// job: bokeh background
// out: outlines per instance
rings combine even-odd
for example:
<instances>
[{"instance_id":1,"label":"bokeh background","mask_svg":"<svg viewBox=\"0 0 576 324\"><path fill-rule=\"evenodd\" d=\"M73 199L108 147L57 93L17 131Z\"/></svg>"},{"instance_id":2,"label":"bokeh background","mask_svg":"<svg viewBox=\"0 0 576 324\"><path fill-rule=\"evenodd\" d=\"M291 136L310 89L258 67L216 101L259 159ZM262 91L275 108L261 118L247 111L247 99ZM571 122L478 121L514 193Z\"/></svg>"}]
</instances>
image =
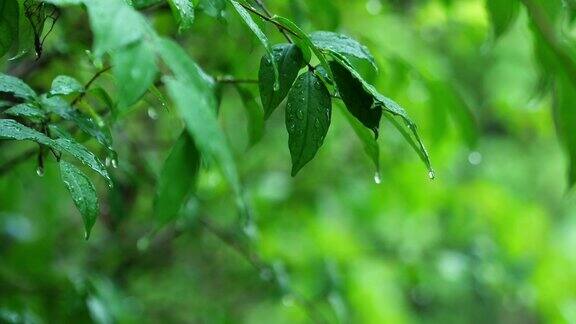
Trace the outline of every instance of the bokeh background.
<instances>
[{"instance_id":1,"label":"bokeh background","mask_svg":"<svg viewBox=\"0 0 576 324\"><path fill-rule=\"evenodd\" d=\"M113 170L114 189L98 183L102 212L89 241L83 240L82 221L60 180L55 162L48 162L44 177L37 176L34 158L17 166L0 178L0 322L55 323L305 323L311 321L337 323L576 323L576 199L567 182L567 160L556 136L552 114L552 98L543 82L526 11L521 7L518 17L504 34L496 38L483 0L366 0L268 0L271 11L295 20L305 31L334 30L354 37L369 47L381 70L372 77L379 90L402 104L418 124L436 170L436 180L429 180L427 170L393 127L384 120L381 126L381 184L374 183L375 169L363 151L362 144L335 105L331 128L319 155L294 178L290 177L290 161L282 105L267 123L264 137L257 145L249 146L244 107L233 85L221 85L221 119L237 159L256 221L249 241L240 231L230 188L216 168L203 168L197 190L175 223L156 229L152 206L157 176L169 149L183 127L171 108L152 95L116 120L112 130L119 155L119 167ZM160 34L174 35L210 75L255 79L263 49L234 13L197 11L193 28L180 35L168 8L142 9ZM45 57L35 63L33 57L1 62L4 71L19 75L36 88L47 90L53 77L63 73L86 81L96 72L85 50L91 48L90 32L83 8L67 7L45 43ZM0 163L34 145L2 141ZM284 41L273 26L261 25L274 42ZM115 91L111 74L98 79L99 86ZM243 86L257 94L257 87L248 83Z\"/></svg>"}]
</instances>

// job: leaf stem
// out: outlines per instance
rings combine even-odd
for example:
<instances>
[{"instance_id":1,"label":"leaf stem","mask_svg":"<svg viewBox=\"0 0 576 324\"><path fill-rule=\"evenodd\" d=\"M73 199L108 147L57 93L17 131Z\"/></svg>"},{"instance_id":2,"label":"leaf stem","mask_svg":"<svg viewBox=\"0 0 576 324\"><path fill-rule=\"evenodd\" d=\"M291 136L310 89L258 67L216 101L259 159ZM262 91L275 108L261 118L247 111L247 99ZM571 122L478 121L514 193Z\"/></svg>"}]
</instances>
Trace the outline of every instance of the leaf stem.
<instances>
[{"instance_id":1,"label":"leaf stem","mask_svg":"<svg viewBox=\"0 0 576 324\"><path fill-rule=\"evenodd\" d=\"M260 82L256 79L239 79L229 76L220 76L222 77L217 77L216 76L215 81L219 83L230 84L252 83L256 83Z\"/></svg>"},{"instance_id":2,"label":"leaf stem","mask_svg":"<svg viewBox=\"0 0 576 324\"><path fill-rule=\"evenodd\" d=\"M75 105L83 99L91 85L104 73L108 71L113 67L111 66L107 66L109 67L104 68L96 73L84 86L84 91L79 94L78 95L71 103L71 107Z\"/></svg>"},{"instance_id":3,"label":"leaf stem","mask_svg":"<svg viewBox=\"0 0 576 324\"><path fill-rule=\"evenodd\" d=\"M289 35L286 33L289 33L294 36L298 38L300 38L296 33L291 30L280 23L271 19L272 15L271 14L268 10L265 10L267 14L263 14L254 8L250 6L246 5L242 3L239 3L242 7L249 11L258 16L262 19L275 25L286 38L288 42L292 43L293 42ZM263 6L263 2L259 2L259 6Z\"/></svg>"}]
</instances>

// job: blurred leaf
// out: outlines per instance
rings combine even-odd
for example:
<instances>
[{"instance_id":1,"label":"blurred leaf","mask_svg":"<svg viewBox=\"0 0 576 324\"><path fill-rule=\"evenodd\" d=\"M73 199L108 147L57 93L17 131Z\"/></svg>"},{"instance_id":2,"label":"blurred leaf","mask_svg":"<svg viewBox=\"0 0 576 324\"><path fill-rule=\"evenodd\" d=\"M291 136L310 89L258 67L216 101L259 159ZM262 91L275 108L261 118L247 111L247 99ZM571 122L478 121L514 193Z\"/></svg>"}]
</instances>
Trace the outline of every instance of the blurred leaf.
<instances>
[{"instance_id":1,"label":"blurred leaf","mask_svg":"<svg viewBox=\"0 0 576 324\"><path fill-rule=\"evenodd\" d=\"M111 54L113 65L113 73L115 77L118 88L119 104L120 109L126 108L137 102L146 92L154 82L157 72L156 60L154 51L146 41L140 41L116 51Z\"/></svg>"},{"instance_id":2,"label":"blurred leaf","mask_svg":"<svg viewBox=\"0 0 576 324\"><path fill-rule=\"evenodd\" d=\"M355 40L345 35L332 32L322 31L318 31L310 34L310 38L314 44L314 45L323 50L330 50L344 55L348 55L369 62L376 71L377 69L375 59L366 47Z\"/></svg>"},{"instance_id":3,"label":"blurred leaf","mask_svg":"<svg viewBox=\"0 0 576 324\"><path fill-rule=\"evenodd\" d=\"M12 45L16 39L18 34L19 6L17 0L3 0L0 4L0 57L4 56L10 49Z\"/></svg>"},{"instance_id":4,"label":"blurred leaf","mask_svg":"<svg viewBox=\"0 0 576 324\"><path fill-rule=\"evenodd\" d=\"M250 146L255 144L260 141L263 135L264 129L264 114L262 109L256 101L255 96L251 91L237 84L236 88L240 96L246 111L248 118L247 124L249 139Z\"/></svg>"},{"instance_id":5,"label":"blurred leaf","mask_svg":"<svg viewBox=\"0 0 576 324\"><path fill-rule=\"evenodd\" d=\"M210 16L215 17L222 17L224 11L226 7L226 0L199 0L199 5L198 5L204 12Z\"/></svg>"},{"instance_id":6,"label":"blurred leaf","mask_svg":"<svg viewBox=\"0 0 576 324\"><path fill-rule=\"evenodd\" d=\"M227 143L224 134L219 125L216 113L217 106L214 94L212 81L192 60L183 50L182 48L172 41L165 39L160 39L157 43L157 49L165 64L169 66L176 78L166 77L164 80L167 86L168 92L176 108L202 155L214 160L218 165L237 195L241 197L241 185L235 162Z\"/></svg>"},{"instance_id":7,"label":"blurred leaf","mask_svg":"<svg viewBox=\"0 0 576 324\"><path fill-rule=\"evenodd\" d=\"M196 182L200 165L200 154L188 132L185 130L179 137L174 145L165 161L158 181L154 205L156 217L160 224L166 224L178 216L178 213Z\"/></svg>"},{"instance_id":8,"label":"blurred leaf","mask_svg":"<svg viewBox=\"0 0 576 324\"><path fill-rule=\"evenodd\" d=\"M88 10L92 32L94 35L94 51L97 56L100 56L107 52L115 50L139 40L144 36L145 30L145 23L141 15L123 1L115 0L101 0L99 1L84 1Z\"/></svg>"},{"instance_id":9,"label":"blurred leaf","mask_svg":"<svg viewBox=\"0 0 576 324\"><path fill-rule=\"evenodd\" d=\"M8 75L0 73L0 92L4 92L11 93L16 97L27 100L36 98L36 93L25 83L21 80L15 77Z\"/></svg>"},{"instance_id":10,"label":"blurred leaf","mask_svg":"<svg viewBox=\"0 0 576 324\"><path fill-rule=\"evenodd\" d=\"M373 131L376 138L378 138L380 121L382 116L382 109L378 108L373 109L374 99L372 95L366 91L364 89L361 82L356 78L344 67L340 64L332 61L330 65L339 94L350 113L366 127Z\"/></svg>"},{"instance_id":11,"label":"blurred leaf","mask_svg":"<svg viewBox=\"0 0 576 324\"><path fill-rule=\"evenodd\" d=\"M259 77L259 87L261 100L264 110L266 120L284 99L287 95L298 74L299 70L305 65L303 59L301 50L295 45L291 44L278 44L273 47L273 58L278 69L279 77L279 87L276 91L274 88L274 68L270 61L269 56L263 56L260 62Z\"/></svg>"},{"instance_id":12,"label":"blurred leaf","mask_svg":"<svg viewBox=\"0 0 576 324\"><path fill-rule=\"evenodd\" d=\"M561 142L568 155L569 163L569 176L568 178L570 187L576 185L576 110L574 105L576 102L576 85L573 84L569 78L562 73L557 76L555 87L554 100L554 114L557 132Z\"/></svg>"},{"instance_id":13,"label":"blurred leaf","mask_svg":"<svg viewBox=\"0 0 576 324\"><path fill-rule=\"evenodd\" d=\"M374 164L376 173L379 174L380 170L380 151L378 143L376 139L370 131L370 130L363 125L357 118L352 115L348 109L341 107L341 111L345 116L347 120L362 143L364 151Z\"/></svg>"},{"instance_id":14,"label":"blurred leaf","mask_svg":"<svg viewBox=\"0 0 576 324\"><path fill-rule=\"evenodd\" d=\"M278 89L280 87L279 82L279 75L278 66L274 57L274 53L269 41L266 35L262 31L252 18L250 14L241 4L234 0L228 0L232 5L245 23L252 31L257 37L260 41L264 47L270 59L272 65L274 78L273 87L274 89Z\"/></svg>"},{"instance_id":15,"label":"blurred leaf","mask_svg":"<svg viewBox=\"0 0 576 324\"><path fill-rule=\"evenodd\" d=\"M192 0L168 0L168 2L179 26L179 31L183 31L189 29L193 25L194 19L194 8Z\"/></svg>"},{"instance_id":16,"label":"blurred leaf","mask_svg":"<svg viewBox=\"0 0 576 324\"><path fill-rule=\"evenodd\" d=\"M331 101L330 94L322 81L312 72L309 71L299 76L288 95L286 110L286 125L289 136L289 146L292 159L292 176L295 176L302 167L314 158L318 150L322 145L330 125L331 113Z\"/></svg>"},{"instance_id":17,"label":"blurred leaf","mask_svg":"<svg viewBox=\"0 0 576 324\"><path fill-rule=\"evenodd\" d=\"M454 88L444 82L438 81L430 81L426 83L430 90L433 104L436 109L446 109L454 119L456 127L467 144L469 148L474 149L478 145L479 131L476 119L470 107L457 92Z\"/></svg>"},{"instance_id":18,"label":"blurred leaf","mask_svg":"<svg viewBox=\"0 0 576 324\"><path fill-rule=\"evenodd\" d=\"M51 95L66 95L74 93L80 93L84 91L84 86L75 79L71 77L63 75L60 75L55 78L52 83L51 89L49 93Z\"/></svg>"},{"instance_id":19,"label":"blurred leaf","mask_svg":"<svg viewBox=\"0 0 576 324\"><path fill-rule=\"evenodd\" d=\"M65 161L60 161L59 165L60 165L61 178L70 193L75 205L82 215L85 229L85 238L89 239L91 230L96 220L100 213L100 210L96 190L91 180L81 171L73 165Z\"/></svg>"},{"instance_id":20,"label":"blurred leaf","mask_svg":"<svg viewBox=\"0 0 576 324\"><path fill-rule=\"evenodd\" d=\"M491 19L495 37L498 38L504 34L514 22L518 15L519 9L519 0L486 0L486 7Z\"/></svg>"}]
</instances>

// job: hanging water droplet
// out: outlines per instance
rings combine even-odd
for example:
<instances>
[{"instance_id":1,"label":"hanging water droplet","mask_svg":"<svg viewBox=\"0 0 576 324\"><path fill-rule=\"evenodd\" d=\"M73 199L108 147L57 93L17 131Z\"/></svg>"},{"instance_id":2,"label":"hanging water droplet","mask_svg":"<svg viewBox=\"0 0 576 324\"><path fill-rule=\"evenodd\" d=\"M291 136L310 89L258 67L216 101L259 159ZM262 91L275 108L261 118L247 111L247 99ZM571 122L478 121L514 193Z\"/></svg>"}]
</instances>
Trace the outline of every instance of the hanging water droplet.
<instances>
[{"instance_id":1,"label":"hanging water droplet","mask_svg":"<svg viewBox=\"0 0 576 324\"><path fill-rule=\"evenodd\" d=\"M158 119L158 115L157 111L153 108L149 108L147 111L147 113L150 119L154 120Z\"/></svg>"},{"instance_id":2,"label":"hanging water droplet","mask_svg":"<svg viewBox=\"0 0 576 324\"><path fill-rule=\"evenodd\" d=\"M379 185L380 184L382 183L382 179L381 174L379 171L376 171L374 176L374 180L375 184Z\"/></svg>"},{"instance_id":3,"label":"hanging water droplet","mask_svg":"<svg viewBox=\"0 0 576 324\"><path fill-rule=\"evenodd\" d=\"M111 159L110 157L106 157L105 160L105 165L106 167L110 167L111 163Z\"/></svg>"},{"instance_id":4,"label":"hanging water droplet","mask_svg":"<svg viewBox=\"0 0 576 324\"><path fill-rule=\"evenodd\" d=\"M38 166L36 170L36 174L41 177L43 177L45 173L44 168L40 166Z\"/></svg>"},{"instance_id":5,"label":"hanging water droplet","mask_svg":"<svg viewBox=\"0 0 576 324\"><path fill-rule=\"evenodd\" d=\"M435 179L436 175L435 177L435 172L433 171L429 171L428 175L431 180Z\"/></svg>"},{"instance_id":6,"label":"hanging water droplet","mask_svg":"<svg viewBox=\"0 0 576 324\"><path fill-rule=\"evenodd\" d=\"M282 304L286 307L290 307L294 306L294 302L295 302L293 297L289 295L286 295L282 297Z\"/></svg>"},{"instance_id":7,"label":"hanging water droplet","mask_svg":"<svg viewBox=\"0 0 576 324\"><path fill-rule=\"evenodd\" d=\"M113 168L117 168L118 167L118 163L116 159L111 159L111 164Z\"/></svg>"},{"instance_id":8,"label":"hanging water droplet","mask_svg":"<svg viewBox=\"0 0 576 324\"><path fill-rule=\"evenodd\" d=\"M477 151L474 151L469 154L468 159L469 163L473 165L479 165L482 161L483 158L481 153Z\"/></svg>"}]
</instances>

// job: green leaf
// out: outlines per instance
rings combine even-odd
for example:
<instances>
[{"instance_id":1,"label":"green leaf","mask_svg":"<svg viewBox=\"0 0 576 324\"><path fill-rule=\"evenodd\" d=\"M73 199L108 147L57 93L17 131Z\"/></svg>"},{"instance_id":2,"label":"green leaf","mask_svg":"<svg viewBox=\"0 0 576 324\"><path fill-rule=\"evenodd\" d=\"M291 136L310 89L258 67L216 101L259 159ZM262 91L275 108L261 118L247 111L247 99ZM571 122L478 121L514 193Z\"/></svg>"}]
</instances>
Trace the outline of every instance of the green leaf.
<instances>
[{"instance_id":1,"label":"green leaf","mask_svg":"<svg viewBox=\"0 0 576 324\"><path fill-rule=\"evenodd\" d=\"M148 43L144 41L140 41L116 51L111 54L113 65L113 73L115 77L118 88L119 98L119 107L122 109L131 106L139 100L153 84L156 77L157 71L155 53Z\"/></svg>"},{"instance_id":2,"label":"green leaf","mask_svg":"<svg viewBox=\"0 0 576 324\"><path fill-rule=\"evenodd\" d=\"M378 108L372 108L374 101L374 97L363 88L361 81L354 77L347 68L336 62L332 61L331 60L330 65L339 94L350 113L366 127L373 131L376 138L378 137L379 127L382 114L382 109Z\"/></svg>"},{"instance_id":3,"label":"green leaf","mask_svg":"<svg viewBox=\"0 0 576 324\"><path fill-rule=\"evenodd\" d=\"M154 203L155 213L158 221L163 225L174 219L177 215L191 190L196 182L200 165L200 154L188 132L184 130L172 148L163 166L158 182L156 195Z\"/></svg>"},{"instance_id":4,"label":"green leaf","mask_svg":"<svg viewBox=\"0 0 576 324\"><path fill-rule=\"evenodd\" d=\"M13 94L16 97L27 100L35 99L37 95L28 85L21 80L15 77L8 75L0 73L0 92L5 92Z\"/></svg>"},{"instance_id":5,"label":"green leaf","mask_svg":"<svg viewBox=\"0 0 576 324\"><path fill-rule=\"evenodd\" d=\"M168 39L158 39L156 48L162 59L175 75L175 78L167 77L163 79L168 89L168 93L174 103L176 108L202 155L215 161L240 200L242 196L240 181L233 155L229 148L224 134L220 127L216 114L217 106L212 79L203 72L191 59L180 46Z\"/></svg>"},{"instance_id":6,"label":"green leaf","mask_svg":"<svg viewBox=\"0 0 576 324\"><path fill-rule=\"evenodd\" d=\"M60 138L53 141L57 144L53 146L60 151L69 154L77 159L81 162L95 171L105 178L110 185L111 180L107 171L103 163L91 152L85 147L69 138Z\"/></svg>"},{"instance_id":7,"label":"green leaf","mask_svg":"<svg viewBox=\"0 0 576 324\"><path fill-rule=\"evenodd\" d=\"M8 52L12 46L18 35L19 17L19 6L17 0L4 0L0 2L0 57L4 56Z\"/></svg>"},{"instance_id":8,"label":"green leaf","mask_svg":"<svg viewBox=\"0 0 576 324\"><path fill-rule=\"evenodd\" d=\"M495 37L497 38L503 35L507 31L514 21L518 15L519 11L519 0L486 0L486 8L490 16L494 32Z\"/></svg>"},{"instance_id":9,"label":"green leaf","mask_svg":"<svg viewBox=\"0 0 576 324\"><path fill-rule=\"evenodd\" d=\"M355 40L345 35L326 31L317 31L310 34L310 38L315 46L323 50L328 50L336 52L343 55L350 56L369 62L376 71L377 69L375 59L366 47Z\"/></svg>"},{"instance_id":10,"label":"green leaf","mask_svg":"<svg viewBox=\"0 0 576 324\"><path fill-rule=\"evenodd\" d=\"M74 93L79 93L84 92L84 86L75 79L71 77L63 75L60 75L55 78L52 83L51 89L49 93L51 95L66 95Z\"/></svg>"},{"instance_id":11,"label":"green leaf","mask_svg":"<svg viewBox=\"0 0 576 324\"><path fill-rule=\"evenodd\" d=\"M264 129L264 114L262 110L256 101L254 94L248 89L237 84L236 88L240 96L245 108L248 118L248 123L247 121L248 128L249 140L250 146L256 144L262 138Z\"/></svg>"},{"instance_id":12,"label":"green leaf","mask_svg":"<svg viewBox=\"0 0 576 324\"><path fill-rule=\"evenodd\" d=\"M200 0L199 3L198 7L204 11L204 12L210 16L215 17L222 17L224 13L224 11L226 7L226 0Z\"/></svg>"},{"instance_id":13,"label":"green leaf","mask_svg":"<svg viewBox=\"0 0 576 324\"><path fill-rule=\"evenodd\" d=\"M376 139L371 133L369 129L367 128L345 108L340 108L341 112L343 113L356 134L361 141L363 145L364 150L373 163L375 167L376 174L379 175L380 169L380 149Z\"/></svg>"},{"instance_id":14,"label":"green leaf","mask_svg":"<svg viewBox=\"0 0 576 324\"><path fill-rule=\"evenodd\" d=\"M136 11L122 0L105 0L93 1L84 1L88 11L91 28L94 35L94 51L97 57L104 54L140 40L145 35L145 22L142 16Z\"/></svg>"},{"instance_id":15,"label":"green leaf","mask_svg":"<svg viewBox=\"0 0 576 324\"><path fill-rule=\"evenodd\" d=\"M430 178L434 178L435 175L431 165L429 155L418 133L416 124L411 119L403 108L397 103L391 99L381 94L371 85L364 80L361 75L357 72L343 55L332 51L329 51L331 57L350 72L352 76L361 82L364 89L366 91L372 95L375 101L374 109L383 108L385 113L384 115L397 129L402 135L408 143L415 151L426 166L428 170ZM398 117L403 120L403 124L409 129L407 131L403 125L397 122L393 117Z\"/></svg>"},{"instance_id":16,"label":"green leaf","mask_svg":"<svg viewBox=\"0 0 576 324\"><path fill-rule=\"evenodd\" d=\"M19 104L7 109L4 113L11 116L22 117L26 117L35 120L44 119L46 116L45 112L30 104L25 103L23 104Z\"/></svg>"},{"instance_id":17,"label":"green leaf","mask_svg":"<svg viewBox=\"0 0 576 324\"><path fill-rule=\"evenodd\" d=\"M322 145L330 125L331 113L331 101L330 94L322 81L312 72L309 71L299 76L288 95L286 110L286 125L289 135L289 147L292 159L292 176L295 176L302 167L314 158L318 150Z\"/></svg>"},{"instance_id":18,"label":"green leaf","mask_svg":"<svg viewBox=\"0 0 576 324\"><path fill-rule=\"evenodd\" d=\"M57 96L53 97L42 97L41 100L43 106L46 111L53 113L66 120L74 122L82 131L94 138L107 149L112 150L113 141L110 130L106 125L100 125L91 118L70 106L67 101Z\"/></svg>"},{"instance_id":19,"label":"green leaf","mask_svg":"<svg viewBox=\"0 0 576 324\"><path fill-rule=\"evenodd\" d=\"M68 138L61 138L54 140L43 134L33 129L18 123L16 121L9 119L0 119L0 138L5 138L17 140L30 140L53 148L56 150L69 154L77 159L103 176L106 180L110 181L110 178L105 167L94 154L89 151L82 145Z\"/></svg>"},{"instance_id":20,"label":"green leaf","mask_svg":"<svg viewBox=\"0 0 576 324\"><path fill-rule=\"evenodd\" d=\"M309 36L305 33L294 23L288 19L280 16L274 16L270 19L281 25L288 30L298 39L296 43L300 45L304 52L305 61L308 61L305 48L307 48L313 52L320 62L320 63L328 74L329 78L332 79L332 74L327 60L325 56L322 52L312 41ZM321 76L323 81L327 84L330 83Z\"/></svg>"},{"instance_id":21,"label":"green leaf","mask_svg":"<svg viewBox=\"0 0 576 324\"><path fill-rule=\"evenodd\" d=\"M247 10L240 4L234 0L228 0L232 5L248 27L250 28L260 41L264 47L271 61L272 66L274 75L273 89L277 89L280 87L279 82L279 75L278 66L274 57L274 53L269 41L265 34L264 34L260 28L254 21Z\"/></svg>"},{"instance_id":22,"label":"green leaf","mask_svg":"<svg viewBox=\"0 0 576 324\"><path fill-rule=\"evenodd\" d=\"M45 135L33 129L23 125L13 120L9 119L0 119L0 138L12 139L17 140L30 140L50 147L57 148L53 140Z\"/></svg>"},{"instance_id":23,"label":"green leaf","mask_svg":"<svg viewBox=\"0 0 576 324\"><path fill-rule=\"evenodd\" d=\"M576 101L576 87L565 73L558 73L554 90L554 116L557 133L564 148L568 156L569 163L568 168L568 174L569 186L572 187L576 184L576 131L576 110L573 105Z\"/></svg>"},{"instance_id":24,"label":"green leaf","mask_svg":"<svg viewBox=\"0 0 576 324\"><path fill-rule=\"evenodd\" d=\"M71 195L73 201L82 216L85 230L85 239L89 239L92 227L93 227L100 213L100 209L96 190L91 180L80 170L73 165L65 161L60 161L60 168L61 178Z\"/></svg>"},{"instance_id":25,"label":"green leaf","mask_svg":"<svg viewBox=\"0 0 576 324\"><path fill-rule=\"evenodd\" d=\"M296 79L301 68L305 66L301 50L296 45L290 44L280 44L273 47L273 58L278 68L279 76L279 87L275 92L274 85L274 68L270 61L269 56L263 56L260 63L259 76L259 87L261 100L265 114L265 118L269 118L272 113L284 99L287 95L290 88Z\"/></svg>"},{"instance_id":26,"label":"green leaf","mask_svg":"<svg viewBox=\"0 0 576 324\"><path fill-rule=\"evenodd\" d=\"M179 26L179 31L183 31L190 28L194 21L194 8L192 0L168 0L168 2Z\"/></svg>"}]
</instances>

